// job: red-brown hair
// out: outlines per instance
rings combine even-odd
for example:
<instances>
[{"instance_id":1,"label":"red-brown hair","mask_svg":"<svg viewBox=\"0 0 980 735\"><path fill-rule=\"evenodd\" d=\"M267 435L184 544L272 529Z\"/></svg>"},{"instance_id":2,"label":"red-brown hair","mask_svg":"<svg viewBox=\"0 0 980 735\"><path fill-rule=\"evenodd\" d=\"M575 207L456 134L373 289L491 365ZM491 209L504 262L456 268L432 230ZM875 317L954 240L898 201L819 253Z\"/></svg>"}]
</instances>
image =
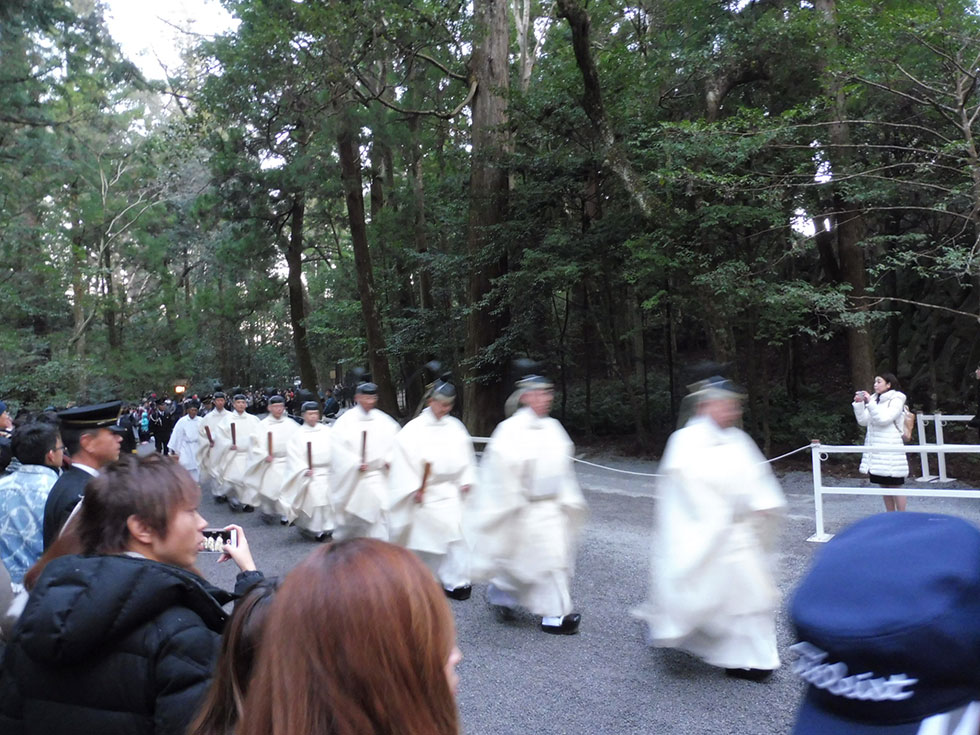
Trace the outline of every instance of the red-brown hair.
<instances>
[{"instance_id":1,"label":"red-brown hair","mask_svg":"<svg viewBox=\"0 0 980 735\"><path fill-rule=\"evenodd\" d=\"M444 668L456 641L454 623L442 589L422 562L408 550L373 539L352 539L316 549L288 575L273 604L264 634L270 645L261 647L238 733L246 735L459 735L458 713Z\"/></svg>"},{"instance_id":2,"label":"red-brown hair","mask_svg":"<svg viewBox=\"0 0 980 735\"><path fill-rule=\"evenodd\" d=\"M214 676L203 704L188 730L186 735L233 735L241 718L257 652L262 644L264 626L279 584L278 577L262 579L236 601L233 613L224 630L221 649L215 668Z\"/></svg>"}]
</instances>

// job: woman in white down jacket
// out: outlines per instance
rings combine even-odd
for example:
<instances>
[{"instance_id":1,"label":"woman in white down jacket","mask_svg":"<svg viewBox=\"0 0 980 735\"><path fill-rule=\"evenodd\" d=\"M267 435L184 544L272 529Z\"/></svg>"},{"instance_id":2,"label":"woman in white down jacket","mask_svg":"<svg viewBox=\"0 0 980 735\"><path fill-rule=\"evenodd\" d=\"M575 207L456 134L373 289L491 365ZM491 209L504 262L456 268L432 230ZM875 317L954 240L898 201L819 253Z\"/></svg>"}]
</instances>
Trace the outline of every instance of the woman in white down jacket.
<instances>
[{"instance_id":1,"label":"woman in white down jacket","mask_svg":"<svg viewBox=\"0 0 980 735\"><path fill-rule=\"evenodd\" d=\"M903 447L902 429L903 411L907 398L900 390L899 381L894 374L885 373L874 378L874 395L864 391L856 392L853 403L854 414L859 425L867 427L865 446L878 447ZM863 474L868 474L871 482L883 487L897 487L902 485L909 472L907 454L890 452L884 453L867 452L863 454L859 470ZM903 511L907 508L905 496L883 496L886 511Z\"/></svg>"}]
</instances>

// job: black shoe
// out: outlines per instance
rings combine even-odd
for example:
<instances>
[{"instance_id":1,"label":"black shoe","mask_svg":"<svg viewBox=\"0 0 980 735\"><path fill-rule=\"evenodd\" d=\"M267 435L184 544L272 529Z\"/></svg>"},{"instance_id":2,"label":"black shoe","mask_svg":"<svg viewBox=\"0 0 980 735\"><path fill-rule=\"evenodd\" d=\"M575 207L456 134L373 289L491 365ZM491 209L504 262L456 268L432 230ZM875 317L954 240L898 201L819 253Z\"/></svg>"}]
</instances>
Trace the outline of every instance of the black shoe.
<instances>
[{"instance_id":1,"label":"black shoe","mask_svg":"<svg viewBox=\"0 0 980 735\"><path fill-rule=\"evenodd\" d=\"M316 535L315 540L322 543L328 542L332 541L333 535L333 531L325 531L327 532L322 532Z\"/></svg>"},{"instance_id":2,"label":"black shoe","mask_svg":"<svg viewBox=\"0 0 980 735\"><path fill-rule=\"evenodd\" d=\"M541 624L541 630L549 634L562 635L568 635L577 634L581 618L580 614L573 613L563 616L562 621L559 625L549 625Z\"/></svg>"},{"instance_id":3,"label":"black shoe","mask_svg":"<svg viewBox=\"0 0 980 735\"><path fill-rule=\"evenodd\" d=\"M255 508L253 506L246 504L245 504L241 506L241 511L245 513L250 513L254 512Z\"/></svg>"},{"instance_id":4,"label":"black shoe","mask_svg":"<svg viewBox=\"0 0 980 735\"><path fill-rule=\"evenodd\" d=\"M241 512L243 508L242 504L236 500L229 499L228 501L229 509L233 512Z\"/></svg>"},{"instance_id":5,"label":"black shoe","mask_svg":"<svg viewBox=\"0 0 980 735\"><path fill-rule=\"evenodd\" d=\"M772 674L773 670L746 668L726 668L725 671L728 677L751 681L760 682L769 678Z\"/></svg>"},{"instance_id":6,"label":"black shoe","mask_svg":"<svg viewBox=\"0 0 980 735\"><path fill-rule=\"evenodd\" d=\"M285 517L280 516L282 517L279 518L280 525L285 526L289 526L293 524Z\"/></svg>"},{"instance_id":7,"label":"black shoe","mask_svg":"<svg viewBox=\"0 0 980 735\"><path fill-rule=\"evenodd\" d=\"M229 499L225 496L214 496L214 502L218 504L227 503Z\"/></svg>"},{"instance_id":8,"label":"black shoe","mask_svg":"<svg viewBox=\"0 0 980 735\"><path fill-rule=\"evenodd\" d=\"M514 621L516 617L513 608L501 605L490 605L496 617L499 622L509 622Z\"/></svg>"},{"instance_id":9,"label":"black shoe","mask_svg":"<svg viewBox=\"0 0 980 735\"><path fill-rule=\"evenodd\" d=\"M471 597L472 589L471 585L467 585L459 587L450 590L446 589L444 591L447 597L451 599L460 601L467 600Z\"/></svg>"}]
</instances>

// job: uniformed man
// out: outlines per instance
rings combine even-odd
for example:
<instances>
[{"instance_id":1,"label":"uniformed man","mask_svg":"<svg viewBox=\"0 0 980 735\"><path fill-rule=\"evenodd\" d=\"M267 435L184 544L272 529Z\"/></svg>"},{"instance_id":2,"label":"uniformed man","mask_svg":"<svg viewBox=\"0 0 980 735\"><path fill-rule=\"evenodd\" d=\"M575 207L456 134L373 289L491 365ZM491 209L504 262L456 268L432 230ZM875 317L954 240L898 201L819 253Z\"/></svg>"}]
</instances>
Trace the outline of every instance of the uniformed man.
<instances>
[{"instance_id":1,"label":"uniformed man","mask_svg":"<svg viewBox=\"0 0 980 735\"><path fill-rule=\"evenodd\" d=\"M287 448L292 436L299 428L295 422L285 414L285 398L280 395L273 395L268 402L269 414L259 424L257 431L252 435L248 465L244 481L246 498L257 498L260 504L263 523L272 523L279 520L285 524L290 521L280 513L278 501L286 471Z\"/></svg>"},{"instance_id":2,"label":"uniformed man","mask_svg":"<svg viewBox=\"0 0 980 735\"><path fill-rule=\"evenodd\" d=\"M98 475L102 467L118 460L122 441L121 432L115 428L122 408L121 400L106 403L75 407L58 413L62 438L65 446L71 457L71 467L63 472L53 486L45 504L43 526L43 539L45 550L56 539L83 495L85 486L90 478Z\"/></svg>"},{"instance_id":3,"label":"uniformed man","mask_svg":"<svg viewBox=\"0 0 980 735\"><path fill-rule=\"evenodd\" d=\"M471 436L461 422L450 414L456 398L456 388L450 383L438 380L429 394L426 408L396 435L392 455L390 476L391 504L390 522L391 540L416 552L442 584L448 597L458 600L469 599L471 592L469 549L462 531L463 501L475 480L476 463Z\"/></svg>"},{"instance_id":4,"label":"uniformed man","mask_svg":"<svg viewBox=\"0 0 980 735\"><path fill-rule=\"evenodd\" d=\"M378 388L374 383L364 382L357 386L355 393L355 406L340 416L333 426L334 505L338 514L337 538L366 537L387 540L388 484L389 456L395 436L401 428L393 418L376 408Z\"/></svg>"},{"instance_id":5,"label":"uniformed man","mask_svg":"<svg viewBox=\"0 0 980 735\"><path fill-rule=\"evenodd\" d=\"M586 505L573 470L573 443L559 422L549 416L553 398L552 381L532 374L517 383L517 401L521 408L495 428L483 456L479 485L473 495L469 516L473 519L474 572L489 580L488 600L502 619L511 618L513 608L520 604L541 617L541 630L555 634L575 634L578 629L581 615L574 613L569 588L575 560L577 534L585 517Z\"/></svg>"},{"instance_id":6,"label":"uniformed man","mask_svg":"<svg viewBox=\"0 0 980 735\"><path fill-rule=\"evenodd\" d=\"M331 428L322 423L319 402L307 401L300 406L303 423L293 435L287 449L287 470L280 496L280 512L298 527L302 535L317 541L327 541L331 539L336 525L335 515L330 488L329 470L332 458L331 443Z\"/></svg>"}]
</instances>

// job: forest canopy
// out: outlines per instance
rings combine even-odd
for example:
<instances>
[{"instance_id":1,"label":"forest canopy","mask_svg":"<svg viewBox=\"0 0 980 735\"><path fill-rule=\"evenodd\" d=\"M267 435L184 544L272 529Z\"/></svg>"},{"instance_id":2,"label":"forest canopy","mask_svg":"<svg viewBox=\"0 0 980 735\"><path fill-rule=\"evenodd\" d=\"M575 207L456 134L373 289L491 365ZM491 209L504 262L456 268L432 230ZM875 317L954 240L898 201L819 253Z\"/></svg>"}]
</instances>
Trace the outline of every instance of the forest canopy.
<instances>
[{"instance_id":1,"label":"forest canopy","mask_svg":"<svg viewBox=\"0 0 980 735\"><path fill-rule=\"evenodd\" d=\"M977 337L980 194L980 17L975 3L896 0L643 0L412 0L222 0L238 27L192 44L164 81L146 80L109 36L101 3L66 0L6 0L0 11L0 397L33 406L168 392L178 378L205 392L217 385L330 387L365 369L379 385L382 408L402 417L414 410L436 359L461 387L464 419L473 433L486 435L501 416L519 359L535 360L557 383L556 415L579 435L661 436L672 427L687 383L718 367L748 388L750 430L768 446L850 432L843 404L879 372L895 372L918 407L963 413L980 353Z\"/></svg>"}]
</instances>

